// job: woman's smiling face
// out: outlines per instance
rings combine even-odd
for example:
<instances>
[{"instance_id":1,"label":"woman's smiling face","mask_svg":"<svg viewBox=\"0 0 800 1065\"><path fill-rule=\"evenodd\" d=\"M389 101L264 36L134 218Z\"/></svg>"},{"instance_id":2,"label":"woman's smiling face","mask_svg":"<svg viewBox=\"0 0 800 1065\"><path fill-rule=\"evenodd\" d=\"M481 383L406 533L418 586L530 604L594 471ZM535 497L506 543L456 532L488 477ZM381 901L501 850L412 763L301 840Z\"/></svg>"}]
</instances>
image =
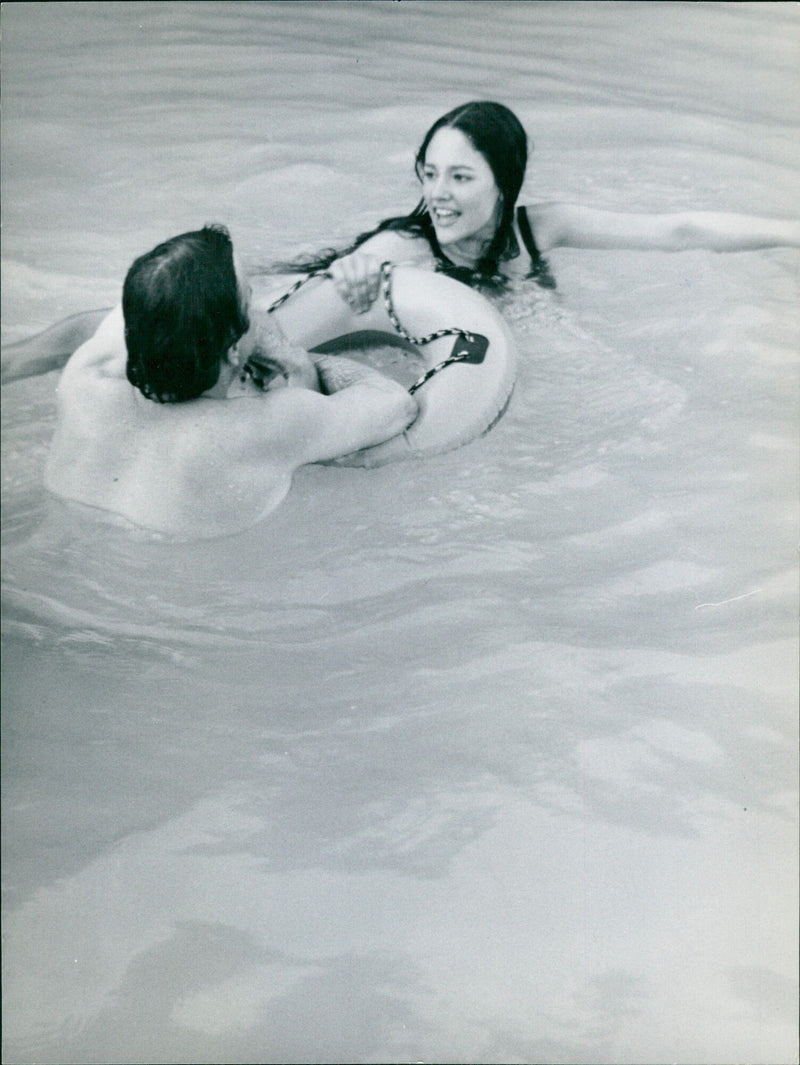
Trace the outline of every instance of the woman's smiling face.
<instances>
[{"instance_id":1,"label":"woman's smiling face","mask_svg":"<svg viewBox=\"0 0 800 1065\"><path fill-rule=\"evenodd\" d=\"M466 240L489 241L493 237L500 217L501 195L490 166L484 157L461 131L447 126L436 132L427 148L424 162L419 170L423 196L440 245L444 248Z\"/></svg>"}]
</instances>

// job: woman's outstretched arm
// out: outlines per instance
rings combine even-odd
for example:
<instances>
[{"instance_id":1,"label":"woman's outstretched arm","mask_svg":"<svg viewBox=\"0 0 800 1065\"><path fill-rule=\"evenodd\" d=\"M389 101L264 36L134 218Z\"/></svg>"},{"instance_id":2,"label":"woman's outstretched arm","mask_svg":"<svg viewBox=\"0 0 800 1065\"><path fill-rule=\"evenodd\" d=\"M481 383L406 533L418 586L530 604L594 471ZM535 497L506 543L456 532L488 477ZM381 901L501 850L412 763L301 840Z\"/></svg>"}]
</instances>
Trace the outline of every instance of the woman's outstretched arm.
<instances>
[{"instance_id":1,"label":"woman's outstretched arm","mask_svg":"<svg viewBox=\"0 0 800 1065\"><path fill-rule=\"evenodd\" d=\"M18 379L39 375L63 368L71 355L87 340L93 336L101 322L108 316L110 308L83 312L65 319L42 332L18 342L4 346L0 355L0 383L5 384Z\"/></svg>"},{"instance_id":2,"label":"woman's outstretched arm","mask_svg":"<svg viewBox=\"0 0 800 1065\"><path fill-rule=\"evenodd\" d=\"M695 211L661 214L643 214L611 212L562 203L549 203L527 207L538 248L544 252L556 247L676 251L702 249L720 252L744 251L783 246L800 247L800 220L769 218L726 212Z\"/></svg>"}]
</instances>

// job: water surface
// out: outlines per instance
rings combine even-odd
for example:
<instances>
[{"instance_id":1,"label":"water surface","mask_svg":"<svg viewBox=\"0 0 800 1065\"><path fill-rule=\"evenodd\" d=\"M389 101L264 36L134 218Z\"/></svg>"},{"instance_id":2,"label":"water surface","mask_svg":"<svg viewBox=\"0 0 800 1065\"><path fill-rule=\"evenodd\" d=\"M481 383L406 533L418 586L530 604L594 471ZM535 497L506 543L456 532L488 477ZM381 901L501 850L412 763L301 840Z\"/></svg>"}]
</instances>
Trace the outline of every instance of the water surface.
<instances>
[{"instance_id":1,"label":"water surface","mask_svg":"<svg viewBox=\"0 0 800 1065\"><path fill-rule=\"evenodd\" d=\"M6 387L3 394L4 1058L10 1062L346 1061L783 1062L796 1061L796 710L798 253L782 249L736 255L557 251L555 294L524 287L502 303L521 348L520 378L509 411L489 436L447 456L372 471L307 467L268 522L215 543L179 544L103 523L45 496L40 475L53 423L56 374ZM69 313L114 302L129 261L169 234L223 220L251 266L339 241L414 203L413 150L439 113L471 97L498 98L517 110L535 142L525 194L639 211L701 208L792 215L798 202L798 22L795 4L377 3L13 4L3 6L3 340L14 340Z\"/></svg>"}]
</instances>

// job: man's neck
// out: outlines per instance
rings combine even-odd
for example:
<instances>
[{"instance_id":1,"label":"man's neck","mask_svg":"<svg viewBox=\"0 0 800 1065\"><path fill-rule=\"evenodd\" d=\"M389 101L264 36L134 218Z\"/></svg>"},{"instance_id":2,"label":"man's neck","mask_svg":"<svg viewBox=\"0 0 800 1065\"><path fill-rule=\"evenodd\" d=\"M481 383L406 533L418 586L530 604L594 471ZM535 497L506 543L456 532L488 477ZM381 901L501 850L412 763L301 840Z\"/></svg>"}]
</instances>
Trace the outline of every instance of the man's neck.
<instances>
[{"instance_id":1,"label":"man's neck","mask_svg":"<svg viewBox=\"0 0 800 1065\"><path fill-rule=\"evenodd\" d=\"M237 368L226 360L221 363L218 379L214 386L202 393L202 398L215 399L224 399L228 398L228 392L233 381L237 376Z\"/></svg>"}]
</instances>

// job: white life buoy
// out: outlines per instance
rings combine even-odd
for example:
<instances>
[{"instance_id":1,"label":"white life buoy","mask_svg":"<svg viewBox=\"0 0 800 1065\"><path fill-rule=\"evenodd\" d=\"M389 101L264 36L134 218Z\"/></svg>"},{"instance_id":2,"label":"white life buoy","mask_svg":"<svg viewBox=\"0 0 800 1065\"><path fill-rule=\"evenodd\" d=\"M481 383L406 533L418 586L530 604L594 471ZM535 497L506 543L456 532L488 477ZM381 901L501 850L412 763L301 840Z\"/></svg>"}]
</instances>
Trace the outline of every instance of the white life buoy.
<instances>
[{"instance_id":1,"label":"white life buoy","mask_svg":"<svg viewBox=\"0 0 800 1065\"><path fill-rule=\"evenodd\" d=\"M513 338L503 318L483 296L451 278L414 267L390 267L385 263L382 294L365 314L353 313L328 278L315 278L272 306L275 317L288 338L309 350L344 352L371 342L395 342L402 337L421 351L427 372L414 388L421 413L402 435L338 461L348 465L377 466L404 458L428 456L454 449L485 433L500 418L509 401L516 377L516 351Z\"/></svg>"},{"instance_id":2,"label":"white life buoy","mask_svg":"<svg viewBox=\"0 0 800 1065\"><path fill-rule=\"evenodd\" d=\"M337 461L343 465L378 466L398 459L431 455L454 449L485 433L503 414L514 386L516 370L516 347L505 321L485 298L466 286L443 275L411 267L391 267L385 263L381 296L365 314L355 314L338 294L331 280L322 276L305 278L271 307L281 327L291 340L310 351L348 352L369 342L411 344L423 357L426 373L414 388L420 412L414 423L400 436ZM108 312L104 310L77 315L36 336L3 349L3 382L62 366L75 348L88 339Z\"/></svg>"}]
</instances>

